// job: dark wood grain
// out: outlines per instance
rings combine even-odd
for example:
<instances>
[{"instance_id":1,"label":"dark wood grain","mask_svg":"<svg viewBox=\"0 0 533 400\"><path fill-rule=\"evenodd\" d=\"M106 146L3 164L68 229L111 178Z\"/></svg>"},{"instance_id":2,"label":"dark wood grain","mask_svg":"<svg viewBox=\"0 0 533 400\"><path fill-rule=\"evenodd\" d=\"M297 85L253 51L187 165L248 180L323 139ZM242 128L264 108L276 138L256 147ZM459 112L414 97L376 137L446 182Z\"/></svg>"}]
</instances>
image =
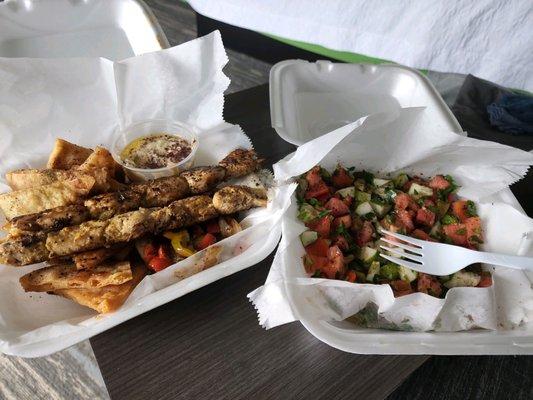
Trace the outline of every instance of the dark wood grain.
<instances>
[{"instance_id":1,"label":"dark wood grain","mask_svg":"<svg viewBox=\"0 0 533 400\"><path fill-rule=\"evenodd\" d=\"M415 372L396 390L386 400L438 400L473 399L482 400L489 399L508 400L533 399L533 356L440 356L431 358Z\"/></svg>"},{"instance_id":2,"label":"dark wood grain","mask_svg":"<svg viewBox=\"0 0 533 400\"><path fill-rule=\"evenodd\" d=\"M383 399L426 360L427 356L362 356L343 353L320 342L311 335L297 322L266 331L258 325L256 313L245 295L264 283L272 260L271 256L258 265L219 281L121 325L92 339L92 345L112 399L252 399L289 399L346 398ZM225 118L230 122L239 123L252 139L257 150L266 157L269 164L292 151L293 147L280 139L270 127L267 86L263 86L227 96Z\"/></svg>"}]
</instances>

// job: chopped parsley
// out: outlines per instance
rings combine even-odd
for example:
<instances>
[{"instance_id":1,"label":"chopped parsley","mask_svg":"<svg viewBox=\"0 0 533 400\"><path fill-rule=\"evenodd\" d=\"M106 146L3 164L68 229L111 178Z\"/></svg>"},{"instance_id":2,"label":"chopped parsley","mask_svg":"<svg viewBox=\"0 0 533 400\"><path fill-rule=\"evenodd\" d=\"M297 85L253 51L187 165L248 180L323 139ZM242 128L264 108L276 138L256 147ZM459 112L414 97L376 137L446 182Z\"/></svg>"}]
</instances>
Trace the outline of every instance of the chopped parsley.
<instances>
[{"instance_id":1,"label":"chopped parsley","mask_svg":"<svg viewBox=\"0 0 533 400\"><path fill-rule=\"evenodd\" d=\"M468 216L471 217L475 217L477 216L477 212L476 207L474 202L470 200L468 200L466 204L466 211Z\"/></svg>"},{"instance_id":2,"label":"chopped parsley","mask_svg":"<svg viewBox=\"0 0 533 400\"><path fill-rule=\"evenodd\" d=\"M459 222L457 218L455 216L448 214L445 214L441 220L441 223L444 225L449 225L454 224Z\"/></svg>"}]
</instances>

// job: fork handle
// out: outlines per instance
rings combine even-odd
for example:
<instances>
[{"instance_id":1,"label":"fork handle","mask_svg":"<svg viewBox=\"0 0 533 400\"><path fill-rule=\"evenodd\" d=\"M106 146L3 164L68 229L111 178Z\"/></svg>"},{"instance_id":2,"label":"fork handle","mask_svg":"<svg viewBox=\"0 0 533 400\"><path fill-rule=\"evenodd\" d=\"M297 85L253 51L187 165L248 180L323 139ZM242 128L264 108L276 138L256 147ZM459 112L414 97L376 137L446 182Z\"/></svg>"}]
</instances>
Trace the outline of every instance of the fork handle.
<instances>
[{"instance_id":1,"label":"fork handle","mask_svg":"<svg viewBox=\"0 0 533 400\"><path fill-rule=\"evenodd\" d=\"M500 266L504 266L509 268L525 270L533 271L533 257L529 257L508 255L495 253L485 252L476 252L476 261Z\"/></svg>"}]
</instances>

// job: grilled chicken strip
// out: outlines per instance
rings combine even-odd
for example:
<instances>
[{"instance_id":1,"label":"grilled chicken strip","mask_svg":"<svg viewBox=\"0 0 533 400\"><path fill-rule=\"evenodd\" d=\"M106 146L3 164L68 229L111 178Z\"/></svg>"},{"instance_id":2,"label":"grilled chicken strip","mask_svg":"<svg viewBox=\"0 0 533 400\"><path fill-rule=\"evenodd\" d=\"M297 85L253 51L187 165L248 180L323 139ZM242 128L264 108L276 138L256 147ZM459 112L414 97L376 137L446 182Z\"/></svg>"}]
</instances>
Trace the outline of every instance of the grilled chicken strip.
<instances>
[{"instance_id":1,"label":"grilled chicken strip","mask_svg":"<svg viewBox=\"0 0 533 400\"><path fill-rule=\"evenodd\" d=\"M107 219L113 216L143 207L147 208L164 206L174 201L190 195L208 192L214 189L218 184L227 179L252 173L260 167L260 161L253 150L243 150L239 149L232 152L220 162L221 166L207 167L199 167L183 172L178 176L162 178L140 184L131 185L127 189L100 195L87 199L82 206L64 206L38 213L21 216L10 221L5 227L13 237L23 231L41 231L48 232L60 229L67 226L75 225L90 219ZM222 164L228 166L223 168Z\"/></svg>"},{"instance_id":2,"label":"grilled chicken strip","mask_svg":"<svg viewBox=\"0 0 533 400\"><path fill-rule=\"evenodd\" d=\"M256 171L263 161L264 160L258 158L256 153L254 150L236 149L227 155L224 159L219 162L219 166L223 167L226 171L226 179L242 177Z\"/></svg>"},{"instance_id":3,"label":"grilled chicken strip","mask_svg":"<svg viewBox=\"0 0 533 400\"><path fill-rule=\"evenodd\" d=\"M267 195L265 189L258 189L235 185L225 187L215 193L213 197L213 206L222 214L231 214L237 212L246 210L255 207L266 207L267 203Z\"/></svg>"},{"instance_id":4,"label":"grilled chicken strip","mask_svg":"<svg viewBox=\"0 0 533 400\"><path fill-rule=\"evenodd\" d=\"M254 190L240 186L229 186L216 193L218 209L213 199L206 195L195 196L175 201L166 207L147 209L142 209L115 216L107 220L95 221L89 221L77 226L64 228L58 232L50 233L46 240L46 247L50 252L50 256L62 256L114 245L134 240L149 234L159 234L165 230L182 228L214 218L222 214L231 214L248 209L256 205L266 206L266 199L264 194L259 194Z\"/></svg>"},{"instance_id":5,"label":"grilled chicken strip","mask_svg":"<svg viewBox=\"0 0 533 400\"><path fill-rule=\"evenodd\" d=\"M17 217L12 220L3 228L9 231L10 235L14 236L28 232L47 232L60 229L66 226L75 225L82 223L90 218L89 210L82 204L75 204L77 205L62 206L50 209L39 213L29 214Z\"/></svg>"},{"instance_id":6,"label":"grilled chicken strip","mask_svg":"<svg viewBox=\"0 0 533 400\"><path fill-rule=\"evenodd\" d=\"M214 189L218 184L226 179L226 170L219 166L214 167L196 167L181 173L180 176L186 180L190 188L191 194L199 194L208 192Z\"/></svg>"}]
</instances>

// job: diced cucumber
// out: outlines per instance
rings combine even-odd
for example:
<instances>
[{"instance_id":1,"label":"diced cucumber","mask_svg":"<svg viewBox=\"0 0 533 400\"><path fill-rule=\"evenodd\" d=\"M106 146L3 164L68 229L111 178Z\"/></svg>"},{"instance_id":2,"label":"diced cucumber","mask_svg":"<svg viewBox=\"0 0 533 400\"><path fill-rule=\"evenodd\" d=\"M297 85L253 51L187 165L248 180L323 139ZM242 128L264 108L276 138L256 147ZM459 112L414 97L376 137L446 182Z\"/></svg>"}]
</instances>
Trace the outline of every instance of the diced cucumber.
<instances>
[{"instance_id":1,"label":"diced cucumber","mask_svg":"<svg viewBox=\"0 0 533 400\"><path fill-rule=\"evenodd\" d=\"M397 192L393 189L387 189L385 193L385 200L389 202L389 203L393 203L394 202L394 198L397 196Z\"/></svg>"},{"instance_id":2,"label":"diced cucumber","mask_svg":"<svg viewBox=\"0 0 533 400\"><path fill-rule=\"evenodd\" d=\"M430 188L416 183L412 183L411 187L409 189L408 194L416 198L417 198L428 196L433 196L433 189Z\"/></svg>"},{"instance_id":3,"label":"diced cucumber","mask_svg":"<svg viewBox=\"0 0 533 400\"><path fill-rule=\"evenodd\" d=\"M308 230L303 232L300 235L300 239L304 247L309 245L315 242L318 238L318 233L314 231Z\"/></svg>"},{"instance_id":4,"label":"diced cucumber","mask_svg":"<svg viewBox=\"0 0 533 400\"><path fill-rule=\"evenodd\" d=\"M386 179L374 178L373 180L373 184L377 187L384 186L391 182L391 180Z\"/></svg>"},{"instance_id":5,"label":"diced cucumber","mask_svg":"<svg viewBox=\"0 0 533 400\"><path fill-rule=\"evenodd\" d=\"M450 279L443 284L448 288L459 287L468 287L466 286L474 287L478 285L481 279L480 275L473 272L465 271L458 271L452 275Z\"/></svg>"},{"instance_id":6,"label":"diced cucumber","mask_svg":"<svg viewBox=\"0 0 533 400\"><path fill-rule=\"evenodd\" d=\"M351 186L339 190L335 193L338 193L340 196L344 198L349 197L355 198L355 194L356 192L355 187Z\"/></svg>"},{"instance_id":7,"label":"diced cucumber","mask_svg":"<svg viewBox=\"0 0 533 400\"><path fill-rule=\"evenodd\" d=\"M366 275L366 281L368 282L372 282L374 281L374 277L380 273L380 264L378 261L374 261L371 263Z\"/></svg>"},{"instance_id":8,"label":"diced cucumber","mask_svg":"<svg viewBox=\"0 0 533 400\"><path fill-rule=\"evenodd\" d=\"M373 209L371 205L368 201L367 201L360 204L356 207L355 211L357 215L362 216L366 215L370 213L373 213Z\"/></svg>"},{"instance_id":9,"label":"diced cucumber","mask_svg":"<svg viewBox=\"0 0 533 400\"><path fill-rule=\"evenodd\" d=\"M354 181L354 187L358 190L364 192L365 190L365 182L363 179L359 178Z\"/></svg>"},{"instance_id":10,"label":"diced cucumber","mask_svg":"<svg viewBox=\"0 0 533 400\"><path fill-rule=\"evenodd\" d=\"M378 255L378 251L376 249L366 246L365 246L361 248L360 255L359 257L364 263L369 264L377 260Z\"/></svg>"},{"instance_id":11,"label":"diced cucumber","mask_svg":"<svg viewBox=\"0 0 533 400\"><path fill-rule=\"evenodd\" d=\"M384 216L390 211L391 207L390 205L386 204L382 204L372 201L371 200L370 204L376 215L380 218Z\"/></svg>"},{"instance_id":12,"label":"diced cucumber","mask_svg":"<svg viewBox=\"0 0 533 400\"><path fill-rule=\"evenodd\" d=\"M400 265L399 268L399 275L400 279L406 281L410 282L414 281L417 277L417 272L406 267Z\"/></svg>"},{"instance_id":13,"label":"diced cucumber","mask_svg":"<svg viewBox=\"0 0 533 400\"><path fill-rule=\"evenodd\" d=\"M397 176L393 180L395 187L400 189L408 182L409 178L407 174L403 173L402 173Z\"/></svg>"},{"instance_id":14,"label":"diced cucumber","mask_svg":"<svg viewBox=\"0 0 533 400\"><path fill-rule=\"evenodd\" d=\"M318 218L319 212L311 205L307 203L303 203L300 207L299 209L298 218L299 219L304 222L309 222L317 218Z\"/></svg>"},{"instance_id":15,"label":"diced cucumber","mask_svg":"<svg viewBox=\"0 0 533 400\"><path fill-rule=\"evenodd\" d=\"M388 263L382 266L381 266L379 275L384 278L388 280L397 280L399 277L399 265L392 263Z\"/></svg>"},{"instance_id":16,"label":"diced cucumber","mask_svg":"<svg viewBox=\"0 0 533 400\"><path fill-rule=\"evenodd\" d=\"M355 190L354 198L357 203L361 203L370 201L371 199L371 194L369 193L357 190Z\"/></svg>"}]
</instances>

